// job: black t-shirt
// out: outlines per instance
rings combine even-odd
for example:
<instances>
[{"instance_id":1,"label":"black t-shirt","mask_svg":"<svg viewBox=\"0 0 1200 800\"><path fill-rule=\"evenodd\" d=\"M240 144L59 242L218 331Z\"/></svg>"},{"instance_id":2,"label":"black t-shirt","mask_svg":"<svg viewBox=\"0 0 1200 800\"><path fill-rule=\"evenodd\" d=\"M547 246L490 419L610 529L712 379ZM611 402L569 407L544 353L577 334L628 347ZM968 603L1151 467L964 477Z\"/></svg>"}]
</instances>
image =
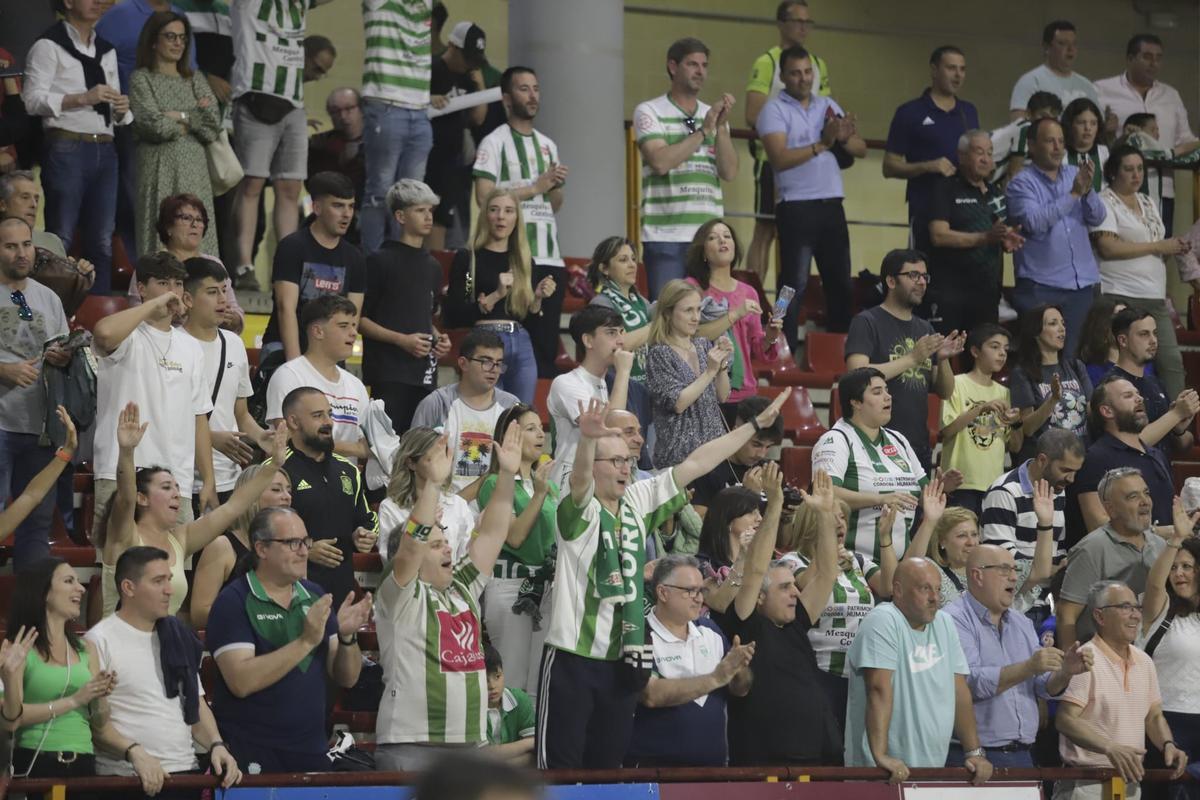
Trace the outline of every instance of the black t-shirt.
<instances>
[{"instance_id":1,"label":"black t-shirt","mask_svg":"<svg viewBox=\"0 0 1200 800\"><path fill-rule=\"evenodd\" d=\"M783 627L777 626L756 610L745 620L739 619L733 606L717 620L728 637L740 636L742 643L756 642L752 687L746 698L730 698L729 740L731 765L798 764L841 765L843 758L843 739L820 679L815 657L807 633L812 623L803 604L797 604L795 621Z\"/></svg>"},{"instance_id":2,"label":"black t-shirt","mask_svg":"<svg viewBox=\"0 0 1200 800\"><path fill-rule=\"evenodd\" d=\"M713 499L721 490L727 487L740 484L750 466L737 464L727 460L721 462L715 469L695 480L690 486L694 490L692 505L710 506Z\"/></svg>"},{"instance_id":3,"label":"black t-shirt","mask_svg":"<svg viewBox=\"0 0 1200 800\"><path fill-rule=\"evenodd\" d=\"M499 284L499 274L510 271L508 254L482 249L474 251L474 279L470 276L471 252L462 248L456 252L452 265L444 312L446 323L452 327L468 327L480 320L519 321L508 309L505 301L498 301L489 313L483 314L478 304L478 297L482 294L489 294L496 290Z\"/></svg>"},{"instance_id":4,"label":"black t-shirt","mask_svg":"<svg viewBox=\"0 0 1200 800\"><path fill-rule=\"evenodd\" d=\"M1098 484L1108 470L1123 467L1131 467L1139 470L1146 483L1152 499L1151 520L1155 526L1172 525L1172 508L1174 493L1173 477L1168 458L1156 447L1147 447L1145 452L1130 446L1110 434L1104 434L1088 447L1084 462L1067 491L1065 547L1071 547L1089 532L1086 528L1079 505L1079 495L1098 491Z\"/></svg>"},{"instance_id":5,"label":"black t-shirt","mask_svg":"<svg viewBox=\"0 0 1200 800\"><path fill-rule=\"evenodd\" d=\"M286 237L278 244L273 262L272 281L286 281L299 285L299 295L296 312L301 353L307 346L306 332L299 324L305 305L322 294L333 293L344 297L351 293L364 293L366 284L363 256L359 249L342 238L334 249L325 248L316 241L309 228L305 227ZM262 340L264 344L281 341L278 325L278 309L276 304L273 310Z\"/></svg>"},{"instance_id":6,"label":"black t-shirt","mask_svg":"<svg viewBox=\"0 0 1200 800\"><path fill-rule=\"evenodd\" d=\"M447 164L456 165L461 162L463 145L463 136L467 123L467 111L459 111L454 113L436 117L431 121L433 144L428 161L430 167ZM452 97L477 91L477 88L467 73L456 74L451 71L442 57L433 58L430 76L430 94Z\"/></svg>"},{"instance_id":7,"label":"black t-shirt","mask_svg":"<svg viewBox=\"0 0 1200 800\"><path fill-rule=\"evenodd\" d=\"M974 233L989 231L997 219L1006 219L1006 203L1004 194L994 186L985 184L985 191L980 190L957 174L941 179L934 188L930 219L947 221L952 231ZM970 248L933 248L928 268L934 281L930 284L930 292L1000 291L1003 260L1002 248L998 245Z\"/></svg>"},{"instance_id":8,"label":"black t-shirt","mask_svg":"<svg viewBox=\"0 0 1200 800\"><path fill-rule=\"evenodd\" d=\"M368 257L366 264L367 283L361 315L390 330L406 334L431 332L433 311L436 304L441 282L441 268L427 250L412 247L397 241L385 241L379 251ZM436 387L437 360L431 355L419 358L413 356L401 347L364 336L363 377L366 384L399 383L414 386Z\"/></svg>"},{"instance_id":9,"label":"black t-shirt","mask_svg":"<svg viewBox=\"0 0 1200 800\"><path fill-rule=\"evenodd\" d=\"M914 316L908 320L900 320L879 305L859 313L851 321L844 352L847 357L853 354L865 354L871 364L886 363L906 356L923 336L934 333L933 327L927 320ZM933 377L937 359L936 354L921 365L910 369L886 383L892 399L892 416L888 426L904 435L925 466L929 465L930 451L928 425L928 396L933 388Z\"/></svg>"}]
</instances>

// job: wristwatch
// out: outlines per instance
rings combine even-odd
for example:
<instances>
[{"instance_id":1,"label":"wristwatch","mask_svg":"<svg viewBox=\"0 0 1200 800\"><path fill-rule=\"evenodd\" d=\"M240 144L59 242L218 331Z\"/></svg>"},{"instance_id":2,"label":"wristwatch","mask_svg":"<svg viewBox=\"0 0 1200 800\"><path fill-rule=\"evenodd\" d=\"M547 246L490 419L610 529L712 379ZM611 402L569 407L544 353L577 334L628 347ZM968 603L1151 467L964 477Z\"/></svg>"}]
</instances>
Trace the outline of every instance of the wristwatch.
<instances>
[{"instance_id":1,"label":"wristwatch","mask_svg":"<svg viewBox=\"0 0 1200 800\"><path fill-rule=\"evenodd\" d=\"M979 757L986 758L986 753L983 747L978 747L974 749L964 752L964 759L969 758L975 757Z\"/></svg>"}]
</instances>

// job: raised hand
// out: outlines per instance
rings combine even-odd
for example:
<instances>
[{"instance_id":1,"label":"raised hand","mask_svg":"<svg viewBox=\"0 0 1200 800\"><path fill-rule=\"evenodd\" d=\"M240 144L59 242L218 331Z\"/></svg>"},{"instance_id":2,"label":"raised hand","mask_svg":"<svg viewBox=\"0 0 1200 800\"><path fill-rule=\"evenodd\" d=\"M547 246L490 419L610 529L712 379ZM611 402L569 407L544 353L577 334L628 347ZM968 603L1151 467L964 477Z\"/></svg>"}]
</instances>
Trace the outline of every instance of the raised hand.
<instances>
[{"instance_id":1,"label":"raised hand","mask_svg":"<svg viewBox=\"0 0 1200 800\"><path fill-rule=\"evenodd\" d=\"M140 423L140 415L139 408L136 403L130 402L121 410L118 420L117 433L118 446L123 449L135 449L141 440L150 422Z\"/></svg>"},{"instance_id":2,"label":"raised hand","mask_svg":"<svg viewBox=\"0 0 1200 800\"><path fill-rule=\"evenodd\" d=\"M776 501L781 503L783 499L782 471L776 462L768 462L762 465L760 477L762 492L766 494L769 501Z\"/></svg>"},{"instance_id":3,"label":"raised hand","mask_svg":"<svg viewBox=\"0 0 1200 800\"><path fill-rule=\"evenodd\" d=\"M813 485L811 494L801 489L801 495L804 502L816 511L829 514L833 514L836 506L832 480L828 473L823 470L817 470L813 477Z\"/></svg>"},{"instance_id":4,"label":"raised hand","mask_svg":"<svg viewBox=\"0 0 1200 800\"><path fill-rule=\"evenodd\" d=\"M608 408L608 404L592 398L585 409L583 402L579 401L578 405L580 413L577 423L580 429L581 436L594 439L621 436L621 429L608 427L605 423Z\"/></svg>"},{"instance_id":5,"label":"raised hand","mask_svg":"<svg viewBox=\"0 0 1200 800\"><path fill-rule=\"evenodd\" d=\"M0 641L0 676L5 686L14 686L22 684L28 654L36 641L38 634L36 627L27 629L23 626L18 629L15 637L11 642L7 639Z\"/></svg>"},{"instance_id":6,"label":"raised hand","mask_svg":"<svg viewBox=\"0 0 1200 800\"><path fill-rule=\"evenodd\" d=\"M500 469L504 472L515 474L520 471L522 446L522 432L518 424L510 424L505 432L504 438L500 446L493 448L493 458L497 458Z\"/></svg>"},{"instance_id":7,"label":"raised hand","mask_svg":"<svg viewBox=\"0 0 1200 800\"><path fill-rule=\"evenodd\" d=\"M789 387L784 389L756 419L760 428L766 428L773 424L775 420L778 416L783 405L790 396L792 389Z\"/></svg>"},{"instance_id":8,"label":"raised hand","mask_svg":"<svg viewBox=\"0 0 1200 800\"><path fill-rule=\"evenodd\" d=\"M891 503L883 504L877 523L877 537L880 539L891 539L898 510L897 504Z\"/></svg>"},{"instance_id":9,"label":"raised hand","mask_svg":"<svg viewBox=\"0 0 1200 800\"><path fill-rule=\"evenodd\" d=\"M78 444L78 434L72 419L63 405L56 406L56 413L65 430L66 439L62 449L69 454L73 454L77 448Z\"/></svg>"},{"instance_id":10,"label":"raised hand","mask_svg":"<svg viewBox=\"0 0 1200 800\"><path fill-rule=\"evenodd\" d=\"M331 610L332 602L332 595L326 594L320 597L309 609L306 615L300 638L310 648L317 648L325 638L326 623Z\"/></svg>"},{"instance_id":11,"label":"raised hand","mask_svg":"<svg viewBox=\"0 0 1200 800\"><path fill-rule=\"evenodd\" d=\"M934 478L929 481L922 490L921 505L925 518L931 522L936 522L943 514L946 508L947 500L940 475L935 473Z\"/></svg>"},{"instance_id":12,"label":"raised hand","mask_svg":"<svg viewBox=\"0 0 1200 800\"><path fill-rule=\"evenodd\" d=\"M283 420L279 420L271 431L270 448L267 454L273 463L281 468L286 458L288 445L288 431L286 424Z\"/></svg>"},{"instance_id":13,"label":"raised hand","mask_svg":"<svg viewBox=\"0 0 1200 800\"><path fill-rule=\"evenodd\" d=\"M439 487L445 484L449 478L453 467L453 456L447 436L443 434L426 452L422 458L427 460L428 474L428 482Z\"/></svg>"},{"instance_id":14,"label":"raised hand","mask_svg":"<svg viewBox=\"0 0 1200 800\"><path fill-rule=\"evenodd\" d=\"M759 465L750 468L744 473L742 481L742 487L761 494L765 491L762 478L763 472L763 466Z\"/></svg>"},{"instance_id":15,"label":"raised hand","mask_svg":"<svg viewBox=\"0 0 1200 800\"><path fill-rule=\"evenodd\" d=\"M352 602L354 595L353 590L347 596L339 608L337 614L338 635L345 637L351 636L367 624L370 618L372 596L370 592L365 592L362 598L357 602Z\"/></svg>"},{"instance_id":16,"label":"raised hand","mask_svg":"<svg viewBox=\"0 0 1200 800\"><path fill-rule=\"evenodd\" d=\"M1041 479L1034 484L1033 507L1038 526L1052 526L1054 513L1054 494L1048 481Z\"/></svg>"}]
</instances>

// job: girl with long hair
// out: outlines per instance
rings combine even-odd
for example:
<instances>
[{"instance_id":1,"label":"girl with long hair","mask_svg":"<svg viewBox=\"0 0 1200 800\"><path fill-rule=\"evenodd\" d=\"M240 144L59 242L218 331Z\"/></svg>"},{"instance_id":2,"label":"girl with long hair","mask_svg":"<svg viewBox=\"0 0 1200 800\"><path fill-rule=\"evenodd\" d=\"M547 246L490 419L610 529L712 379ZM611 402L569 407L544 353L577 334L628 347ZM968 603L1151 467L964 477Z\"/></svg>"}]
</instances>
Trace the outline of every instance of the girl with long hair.
<instances>
[{"instance_id":1,"label":"girl with long hair","mask_svg":"<svg viewBox=\"0 0 1200 800\"><path fill-rule=\"evenodd\" d=\"M1101 142L1101 135L1104 118L1098 106L1085 96L1074 100L1065 107L1061 119L1065 147L1063 163L1079 167L1084 161L1090 161L1094 167L1093 189L1098 192L1103 188L1102 170L1109 157L1108 147Z\"/></svg>"}]
</instances>

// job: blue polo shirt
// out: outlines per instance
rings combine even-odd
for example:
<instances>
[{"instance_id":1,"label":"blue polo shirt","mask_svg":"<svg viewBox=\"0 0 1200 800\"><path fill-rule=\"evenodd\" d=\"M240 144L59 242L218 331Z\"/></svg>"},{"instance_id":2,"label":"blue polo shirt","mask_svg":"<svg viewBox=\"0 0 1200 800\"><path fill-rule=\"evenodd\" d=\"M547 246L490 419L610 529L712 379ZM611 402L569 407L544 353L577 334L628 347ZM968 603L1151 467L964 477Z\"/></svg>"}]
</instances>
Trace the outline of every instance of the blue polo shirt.
<instances>
[{"instance_id":1,"label":"blue polo shirt","mask_svg":"<svg viewBox=\"0 0 1200 800\"><path fill-rule=\"evenodd\" d=\"M308 656L276 683L244 698L234 697L218 668L212 701L214 715L221 730L237 730L240 736L279 750L304 753L323 753L327 748L325 729L326 699L326 663L330 638L337 635L336 615L332 612L326 622L326 637ZM225 651L251 648L255 657L275 651L300 636L308 609L324 592L318 585L306 580L295 582L291 605L284 609L268 597L253 571L220 592L211 609L206 634L206 646L216 660Z\"/></svg>"},{"instance_id":2,"label":"blue polo shirt","mask_svg":"<svg viewBox=\"0 0 1200 800\"><path fill-rule=\"evenodd\" d=\"M955 107L945 112L933 102L928 87L921 96L898 107L891 121L886 144L886 152L903 156L908 163L927 161L945 157L957 165L957 143L962 134L968 130L980 127L977 109L969 102L957 97ZM940 176L934 172L908 180L906 194L910 218L927 220L932 203L933 189Z\"/></svg>"},{"instance_id":3,"label":"blue polo shirt","mask_svg":"<svg viewBox=\"0 0 1200 800\"><path fill-rule=\"evenodd\" d=\"M827 118L845 115L839 105L830 98L818 95L811 96L807 109L801 102L784 91L766 103L757 120L756 129L760 137L774 133L786 133L786 147L790 149L809 147L820 140ZM775 174L775 180L781 201L814 200L845 197L840 169L835 155L827 150L802 164Z\"/></svg>"}]
</instances>

